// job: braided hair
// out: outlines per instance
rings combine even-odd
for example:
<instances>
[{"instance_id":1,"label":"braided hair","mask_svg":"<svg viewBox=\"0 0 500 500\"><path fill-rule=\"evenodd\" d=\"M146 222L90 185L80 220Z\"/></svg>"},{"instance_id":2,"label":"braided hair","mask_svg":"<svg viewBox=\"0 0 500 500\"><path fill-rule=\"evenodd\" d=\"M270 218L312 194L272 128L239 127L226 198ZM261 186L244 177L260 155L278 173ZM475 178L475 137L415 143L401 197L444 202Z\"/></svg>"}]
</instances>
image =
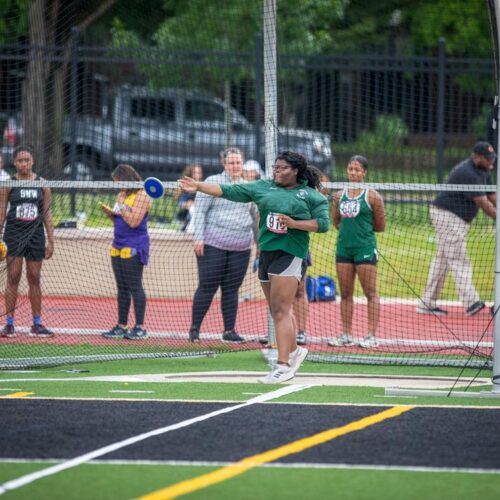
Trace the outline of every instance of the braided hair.
<instances>
[{"instance_id":1,"label":"braided hair","mask_svg":"<svg viewBox=\"0 0 500 500\"><path fill-rule=\"evenodd\" d=\"M281 160L285 161L293 167L297 169L297 182L306 181L308 186L319 190L321 187L320 171L315 167L309 166L305 157L299 153L288 150L282 152L277 156L276 160Z\"/></svg>"}]
</instances>

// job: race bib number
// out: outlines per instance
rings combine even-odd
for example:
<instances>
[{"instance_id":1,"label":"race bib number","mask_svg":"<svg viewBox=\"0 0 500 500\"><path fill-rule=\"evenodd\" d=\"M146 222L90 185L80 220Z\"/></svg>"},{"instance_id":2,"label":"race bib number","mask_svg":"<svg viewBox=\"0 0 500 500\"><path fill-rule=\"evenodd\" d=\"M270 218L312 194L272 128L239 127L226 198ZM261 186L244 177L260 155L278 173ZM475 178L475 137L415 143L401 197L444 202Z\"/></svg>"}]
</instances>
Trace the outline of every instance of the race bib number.
<instances>
[{"instance_id":1,"label":"race bib number","mask_svg":"<svg viewBox=\"0 0 500 500\"><path fill-rule=\"evenodd\" d=\"M38 205L31 203L24 203L16 206L16 219L22 221L33 221L37 219L38 215Z\"/></svg>"},{"instance_id":2,"label":"race bib number","mask_svg":"<svg viewBox=\"0 0 500 500\"><path fill-rule=\"evenodd\" d=\"M279 222L279 214L274 213L270 212L267 216L266 222L267 228L269 231L280 234L284 234L287 233L287 227Z\"/></svg>"},{"instance_id":3,"label":"race bib number","mask_svg":"<svg viewBox=\"0 0 500 500\"><path fill-rule=\"evenodd\" d=\"M341 217L348 218L355 218L359 214L360 208L360 204L359 200L348 200L350 201L345 201L340 204L339 209Z\"/></svg>"}]
</instances>

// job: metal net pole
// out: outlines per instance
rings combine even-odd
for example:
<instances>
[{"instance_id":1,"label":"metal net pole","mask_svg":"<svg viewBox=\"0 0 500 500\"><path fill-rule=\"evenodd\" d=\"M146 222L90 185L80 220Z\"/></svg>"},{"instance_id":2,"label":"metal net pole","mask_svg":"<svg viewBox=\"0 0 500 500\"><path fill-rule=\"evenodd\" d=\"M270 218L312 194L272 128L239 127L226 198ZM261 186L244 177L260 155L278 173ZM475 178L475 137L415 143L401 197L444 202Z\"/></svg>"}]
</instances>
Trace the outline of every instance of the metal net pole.
<instances>
[{"instance_id":1,"label":"metal net pole","mask_svg":"<svg viewBox=\"0 0 500 500\"><path fill-rule=\"evenodd\" d=\"M266 177L270 178L272 175L273 164L274 160L277 155L277 63L276 40L276 0L264 0L263 5L263 21L264 83L264 109L265 113L264 120L265 162L265 167ZM277 360L277 353L275 347L276 342L274 324L269 309L267 310L268 319L268 334L270 349L268 359L270 366L274 365Z\"/></svg>"},{"instance_id":2,"label":"metal net pole","mask_svg":"<svg viewBox=\"0 0 500 500\"><path fill-rule=\"evenodd\" d=\"M495 310L494 327L493 365L492 383L493 383L492 391L500 394L500 318L498 315L498 308L500 304L500 219L496 217L496 240L495 263L495 301L494 306ZM499 30L500 22L500 0L495 0L495 8L497 47L500 47L500 34ZM498 120L496 126L497 142L496 146L500 142ZM497 194L500 189L500 176L497 170ZM500 95L499 76L497 73L497 95ZM496 58L500 59L500 55L497 49L495 56ZM496 68L500 67L498 63ZM498 159L497 161L497 169L498 167Z\"/></svg>"}]
</instances>

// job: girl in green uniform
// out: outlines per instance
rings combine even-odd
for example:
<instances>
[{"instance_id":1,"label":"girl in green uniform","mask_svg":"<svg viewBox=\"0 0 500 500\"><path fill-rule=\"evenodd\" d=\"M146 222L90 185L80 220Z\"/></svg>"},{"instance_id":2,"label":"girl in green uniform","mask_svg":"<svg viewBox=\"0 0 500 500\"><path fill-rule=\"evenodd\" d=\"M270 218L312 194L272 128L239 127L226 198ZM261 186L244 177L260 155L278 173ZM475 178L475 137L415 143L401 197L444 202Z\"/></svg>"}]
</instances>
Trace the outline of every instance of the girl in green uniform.
<instances>
[{"instance_id":1,"label":"girl in green uniform","mask_svg":"<svg viewBox=\"0 0 500 500\"><path fill-rule=\"evenodd\" d=\"M273 180L262 180L241 184L208 184L185 177L179 180L180 187L187 192L200 192L238 202L253 202L258 206L260 216L259 233L260 258L259 263L259 278L274 321L278 351L278 363L271 373L258 380L263 383L279 383L292 379L307 354L307 349L297 346L291 310L298 285L304 275L309 244L309 232L327 232L329 228L328 201L317 189L321 186L318 170L307 165L306 159L300 154L287 150L277 157L274 167Z\"/></svg>"},{"instance_id":2,"label":"girl in green uniform","mask_svg":"<svg viewBox=\"0 0 500 500\"><path fill-rule=\"evenodd\" d=\"M352 331L353 297L356 273L368 302L368 335L358 343L361 347L370 348L377 347L376 330L379 317L379 299L376 286L378 257L375 233L383 231L385 227L385 212L382 198L375 190L368 188L347 188L336 193L332 206L332 220L338 231L336 251L336 265L341 297L341 307L342 331L339 336L328 341L328 345L338 347L354 345ZM348 180L352 183L362 183L367 173L368 163L366 158L356 154L350 159L347 169Z\"/></svg>"}]
</instances>

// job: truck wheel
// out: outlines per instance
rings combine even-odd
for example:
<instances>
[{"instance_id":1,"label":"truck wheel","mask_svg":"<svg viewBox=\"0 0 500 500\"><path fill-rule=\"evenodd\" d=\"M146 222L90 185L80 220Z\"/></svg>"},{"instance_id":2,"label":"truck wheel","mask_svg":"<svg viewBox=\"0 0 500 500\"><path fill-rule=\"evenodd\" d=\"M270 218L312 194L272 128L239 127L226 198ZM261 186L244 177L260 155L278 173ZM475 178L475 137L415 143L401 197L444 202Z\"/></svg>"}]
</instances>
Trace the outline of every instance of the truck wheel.
<instances>
[{"instance_id":1,"label":"truck wheel","mask_svg":"<svg viewBox=\"0 0 500 500\"><path fill-rule=\"evenodd\" d=\"M90 181L94 180L94 176L96 169L95 163L90 157L86 155L78 154L75 159L74 165L69 159L65 159L63 169L63 173L67 179L71 180L84 181ZM72 172L74 167L74 173Z\"/></svg>"}]
</instances>

